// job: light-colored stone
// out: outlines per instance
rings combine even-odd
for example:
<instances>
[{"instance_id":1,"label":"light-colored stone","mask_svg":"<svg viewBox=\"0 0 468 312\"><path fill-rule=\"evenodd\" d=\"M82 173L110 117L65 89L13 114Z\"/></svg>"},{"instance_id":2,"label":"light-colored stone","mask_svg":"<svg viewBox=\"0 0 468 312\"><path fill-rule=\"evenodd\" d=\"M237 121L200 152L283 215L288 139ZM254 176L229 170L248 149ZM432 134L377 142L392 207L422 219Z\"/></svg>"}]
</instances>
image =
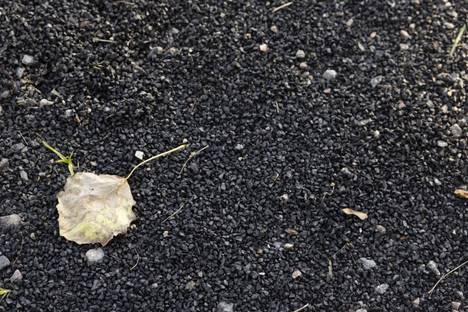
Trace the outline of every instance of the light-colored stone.
<instances>
[{"instance_id":1,"label":"light-colored stone","mask_svg":"<svg viewBox=\"0 0 468 312\"><path fill-rule=\"evenodd\" d=\"M375 291L379 294L383 295L389 288L389 285L385 283L384 284L378 285L375 289Z\"/></svg>"},{"instance_id":2,"label":"light-colored stone","mask_svg":"<svg viewBox=\"0 0 468 312\"><path fill-rule=\"evenodd\" d=\"M334 80L337 76L337 72L335 70L331 69L327 69L323 74L322 76L325 80L329 81Z\"/></svg>"},{"instance_id":3,"label":"light-colored stone","mask_svg":"<svg viewBox=\"0 0 468 312\"><path fill-rule=\"evenodd\" d=\"M359 261L362 265L365 270L369 270L375 268L377 265L375 261L374 260L363 257L359 259Z\"/></svg>"},{"instance_id":4,"label":"light-colored stone","mask_svg":"<svg viewBox=\"0 0 468 312\"><path fill-rule=\"evenodd\" d=\"M91 249L86 252L86 257L89 264L94 264L102 261L104 257L104 250L103 252L102 248L94 248L96 249Z\"/></svg>"}]
</instances>

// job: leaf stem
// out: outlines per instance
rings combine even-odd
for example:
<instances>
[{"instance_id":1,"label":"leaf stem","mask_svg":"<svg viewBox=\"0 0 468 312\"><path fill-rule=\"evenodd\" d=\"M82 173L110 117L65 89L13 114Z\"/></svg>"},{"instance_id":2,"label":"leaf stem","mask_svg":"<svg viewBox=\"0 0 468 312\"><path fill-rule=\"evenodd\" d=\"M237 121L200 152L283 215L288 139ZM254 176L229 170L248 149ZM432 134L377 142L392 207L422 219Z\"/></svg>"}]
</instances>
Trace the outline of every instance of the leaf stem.
<instances>
[{"instance_id":1,"label":"leaf stem","mask_svg":"<svg viewBox=\"0 0 468 312\"><path fill-rule=\"evenodd\" d=\"M61 159L56 162L59 163L66 164L71 175L73 176L74 174L74 166L72 160L72 155L68 156L65 156L57 150L51 146L45 141L42 141L42 144L48 149L55 154Z\"/></svg>"},{"instance_id":2,"label":"leaf stem","mask_svg":"<svg viewBox=\"0 0 468 312\"><path fill-rule=\"evenodd\" d=\"M147 163L157 159L182 150L186 148L189 145L187 144L182 144L182 145L167 151L151 157L141 162L133 168L126 178L128 180L137 169Z\"/></svg>"}]
</instances>

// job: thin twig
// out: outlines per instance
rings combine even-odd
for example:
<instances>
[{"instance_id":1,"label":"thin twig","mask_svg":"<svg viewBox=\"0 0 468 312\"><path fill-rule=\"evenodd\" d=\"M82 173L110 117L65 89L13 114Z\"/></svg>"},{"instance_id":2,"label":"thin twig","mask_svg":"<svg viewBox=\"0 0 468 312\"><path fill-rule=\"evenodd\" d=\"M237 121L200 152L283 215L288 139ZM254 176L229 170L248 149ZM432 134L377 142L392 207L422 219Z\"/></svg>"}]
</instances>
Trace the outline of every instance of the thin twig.
<instances>
[{"instance_id":1,"label":"thin twig","mask_svg":"<svg viewBox=\"0 0 468 312\"><path fill-rule=\"evenodd\" d=\"M187 163L192 159L197 156L203 151L209 147L209 145L206 146L197 151L191 152L188 158L184 163L179 173L179 175L182 174L182 173L186 167Z\"/></svg>"},{"instance_id":2,"label":"thin twig","mask_svg":"<svg viewBox=\"0 0 468 312\"><path fill-rule=\"evenodd\" d=\"M277 7L272 10L272 13L274 13L291 5L292 3L293 5L293 1L285 3L284 4Z\"/></svg>"},{"instance_id":3,"label":"thin twig","mask_svg":"<svg viewBox=\"0 0 468 312\"><path fill-rule=\"evenodd\" d=\"M178 209L162 221L161 223L164 223L165 222L176 215L177 214L182 210L186 203L183 203Z\"/></svg>"},{"instance_id":4,"label":"thin twig","mask_svg":"<svg viewBox=\"0 0 468 312\"><path fill-rule=\"evenodd\" d=\"M297 309L292 312L298 312L302 311L307 308L308 308L310 304L308 302L307 304L298 309Z\"/></svg>"},{"instance_id":5,"label":"thin twig","mask_svg":"<svg viewBox=\"0 0 468 312\"><path fill-rule=\"evenodd\" d=\"M92 40L93 42L97 42L112 43L116 43L116 41L112 40L97 38L98 37L93 37Z\"/></svg>"},{"instance_id":6,"label":"thin twig","mask_svg":"<svg viewBox=\"0 0 468 312\"><path fill-rule=\"evenodd\" d=\"M466 30L466 23L459 31L457 36L453 42L453 44L450 50L449 55L451 57L452 57L458 45L462 38L464 33Z\"/></svg>"},{"instance_id":7,"label":"thin twig","mask_svg":"<svg viewBox=\"0 0 468 312\"><path fill-rule=\"evenodd\" d=\"M128 180L137 169L143 165L149 162L168 155L172 153L177 152L184 149L189 145L187 144L183 144L179 146L170 150L151 157L141 162L133 168L126 178Z\"/></svg>"},{"instance_id":8,"label":"thin twig","mask_svg":"<svg viewBox=\"0 0 468 312\"><path fill-rule=\"evenodd\" d=\"M140 257L138 253L139 252L135 252L137 253L137 260L135 264L130 268L130 272L131 271L136 268L139 263L140 259Z\"/></svg>"},{"instance_id":9,"label":"thin twig","mask_svg":"<svg viewBox=\"0 0 468 312\"><path fill-rule=\"evenodd\" d=\"M459 265L455 268L450 271L442 276L428 292L429 296L431 295L433 291L434 291L441 281L442 281L449 275L453 273L462 267L468 264L468 261L466 261Z\"/></svg>"}]
</instances>

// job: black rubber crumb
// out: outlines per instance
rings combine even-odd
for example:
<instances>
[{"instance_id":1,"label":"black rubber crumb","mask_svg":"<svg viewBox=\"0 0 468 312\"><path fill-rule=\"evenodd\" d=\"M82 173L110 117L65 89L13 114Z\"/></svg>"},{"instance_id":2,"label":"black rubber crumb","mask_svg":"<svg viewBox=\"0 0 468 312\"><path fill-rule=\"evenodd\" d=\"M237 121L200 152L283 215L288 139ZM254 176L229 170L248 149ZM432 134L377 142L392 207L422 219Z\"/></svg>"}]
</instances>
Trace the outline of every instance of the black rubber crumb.
<instances>
[{"instance_id":1,"label":"black rubber crumb","mask_svg":"<svg viewBox=\"0 0 468 312\"><path fill-rule=\"evenodd\" d=\"M466 266L442 282L429 299L427 292L439 278L427 265L434 260L441 275L468 259L467 202L453 197L453 189L467 185L467 49L465 36L452 58L447 56L454 38L465 21L468 11L465 1L297 1L273 13L273 9L287 1L182 1L0 0L0 158L9 160L0 173L0 215L21 214L24 224L0 232L0 251L12 264L0 272L0 286L13 291L0 302L0 311L292 311L309 304L303 311L413 311L415 299L420 298L420 311L448 311L452 301L468 304L462 297L468 283ZM79 246L58 236L56 196L66 180L67 169L50 163L53 156L38 144L42 138L65 153L74 152L80 170L125 175L138 161L133 154L139 149L149 156L176 146L186 139L194 151L209 145L178 174L190 151L160 161L136 173L130 182L137 203L135 227L106 246L104 260L96 265L87 265L84 253L95 246ZM346 206L369 214L365 222L340 213ZM376 268L365 270L359 258L375 260ZM22 283L10 283L9 278L18 269L23 275ZM383 284L390 286L382 295L374 289ZM161 221L185 204L177 215L165 222Z\"/></svg>"}]
</instances>

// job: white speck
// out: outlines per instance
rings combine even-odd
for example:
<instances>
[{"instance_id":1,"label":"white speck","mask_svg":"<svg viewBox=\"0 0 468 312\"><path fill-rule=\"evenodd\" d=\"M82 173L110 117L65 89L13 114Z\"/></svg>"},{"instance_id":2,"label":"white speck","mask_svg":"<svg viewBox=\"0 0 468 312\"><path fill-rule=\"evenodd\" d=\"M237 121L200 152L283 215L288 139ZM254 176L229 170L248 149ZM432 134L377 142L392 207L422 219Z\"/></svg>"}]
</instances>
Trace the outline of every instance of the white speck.
<instances>
[{"instance_id":1,"label":"white speck","mask_svg":"<svg viewBox=\"0 0 468 312\"><path fill-rule=\"evenodd\" d=\"M411 37L407 31L406 30L402 30L401 29L400 34L403 39L410 39Z\"/></svg>"},{"instance_id":2,"label":"white speck","mask_svg":"<svg viewBox=\"0 0 468 312\"><path fill-rule=\"evenodd\" d=\"M86 257L89 264L92 264L97 263L102 261L104 257L104 251L101 249L103 248L94 248L96 249L91 249L86 252Z\"/></svg>"},{"instance_id":3,"label":"white speck","mask_svg":"<svg viewBox=\"0 0 468 312\"><path fill-rule=\"evenodd\" d=\"M273 33L278 33L278 29L276 25L272 25L270 29Z\"/></svg>"},{"instance_id":4,"label":"white speck","mask_svg":"<svg viewBox=\"0 0 468 312\"><path fill-rule=\"evenodd\" d=\"M323 74L322 76L324 79L329 81L335 79L337 75L337 72L335 70L331 69L327 69Z\"/></svg>"},{"instance_id":5,"label":"white speck","mask_svg":"<svg viewBox=\"0 0 468 312\"><path fill-rule=\"evenodd\" d=\"M438 146L442 148L447 147L448 145L448 143L444 141L440 140L438 140L437 143Z\"/></svg>"},{"instance_id":6,"label":"white speck","mask_svg":"<svg viewBox=\"0 0 468 312\"><path fill-rule=\"evenodd\" d=\"M378 285L375 289L376 292L382 295L383 294L388 290L389 286L388 284L380 284L382 285Z\"/></svg>"},{"instance_id":7,"label":"white speck","mask_svg":"<svg viewBox=\"0 0 468 312\"><path fill-rule=\"evenodd\" d=\"M294 248L294 244L290 243L285 243L284 245L284 249L287 250L292 250Z\"/></svg>"},{"instance_id":8,"label":"white speck","mask_svg":"<svg viewBox=\"0 0 468 312\"><path fill-rule=\"evenodd\" d=\"M268 45L264 43L262 44L260 44L259 49L260 51L265 53L268 52Z\"/></svg>"},{"instance_id":9,"label":"white speck","mask_svg":"<svg viewBox=\"0 0 468 312\"><path fill-rule=\"evenodd\" d=\"M438 276L442 275L441 274L437 267L437 264L432 260L428 262L427 267L429 269L435 274Z\"/></svg>"},{"instance_id":10,"label":"white speck","mask_svg":"<svg viewBox=\"0 0 468 312\"><path fill-rule=\"evenodd\" d=\"M28 181L29 180L28 175L24 170L21 170L20 173L21 180L22 178L24 181Z\"/></svg>"},{"instance_id":11,"label":"white speck","mask_svg":"<svg viewBox=\"0 0 468 312\"><path fill-rule=\"evenodd\" d=\"M362 265L365 270L369 270L375 268L377 265L375 261L371 259L368 259L363 257L359 259L359 263L360 261Z\"/></svg>"},{"instance_id":12,"label":"white speck","mask_svg":"<svg viewBox=\"0 0 468 312\"><path fill-rule=\"evenodd\" d=\"M380 225L376 225L376 231L380 233L381 234L385 234L386 232L386 228L384 226Z\"/></svg>"},{"instance_id":13,"label":"white speck","mask_svg":"<svg viewBox=\"0 0 468 312\"><path fill-rule=\"evenodd\" d=\"M46 99L41 99L39 103L40 106L46 106L54 104L54 102L52 101L50 101Z\"/></svg>"},{"instance_id":14,"label":"white speck","mask_svg":"<svg viewBox=\"0 0 468 312\"><path fill-rule=\"evenodd\" d=\"M373 133L374 138L376 138L376 139L380 137L380 131L379 130L375 130Z\"/></svg>"},{"instance_id":15,"label":"white speck","mask_svg":"<svg viewBox=\"0 0 468 312\"><path fill-rule=\"evenodd\" d=\"M415 301L414 299L412 303L414 307L417 307L415 308L419 307L420 303L420 301L421 301L419 297L415 299Z\"/></svg>"},{"instance_id":16,"label":"white speck","mask_svg":"<svg viewBox=\"0 0 468 312\"><path fill-rule=\"evenodd\" d=\"M451 302L451 306L454 311L458 311L461 305L461 302Z\"/></svg>"},{"instance_id":17,"label":"white speck","mask_svg":"<svg viewBox=\"0 0 468 312\"><path fill-rule=\"evenodd\" d=\"M34 57L30 55L24 54L26 55L23 55L22 59L22 63L25 65L30 65L34 63Z\"/></svg>"},{"instance_id":18,"label":"white speck","mask_svg":"<svg viewBox=\"0 0 468 312\"><path fill-rule=\"evenodd\" d=\"M304 51L302 50L298 50L296 53L296 57L299 58L305 58L305 56L306 56Z\"/></svg>"},{"instance_id":19,"label":"white speck","mask_svg":"<svg viewBox=\"0 0 468 312\"><path fill-rule=\"evenodd\" d=\"M302 272L298 270L295 270L292 274L292 278L295 279L296 279L302 276Z\"/></svg>"},{"instance_id":20,"label":"white speck","mask_svg":"<svg viewBox=\"0 0 468 312\"><path fill-rule=\"evenodd\" d=\"M136 151L135 153L135 157L141 160L143 160L144 156L144 153L141 151Z\"/></svg>"},{"instance_id":21,"label":"white speck","mask_svg":"<svg viewBox=\"0 0 468 312\"><path fill-rule=\"evenodd\" d=\"M244 149L244 145L239 143L240 144L236 144L235 147L236 150L240 150Z\"/></svg>"}]
</instances>

